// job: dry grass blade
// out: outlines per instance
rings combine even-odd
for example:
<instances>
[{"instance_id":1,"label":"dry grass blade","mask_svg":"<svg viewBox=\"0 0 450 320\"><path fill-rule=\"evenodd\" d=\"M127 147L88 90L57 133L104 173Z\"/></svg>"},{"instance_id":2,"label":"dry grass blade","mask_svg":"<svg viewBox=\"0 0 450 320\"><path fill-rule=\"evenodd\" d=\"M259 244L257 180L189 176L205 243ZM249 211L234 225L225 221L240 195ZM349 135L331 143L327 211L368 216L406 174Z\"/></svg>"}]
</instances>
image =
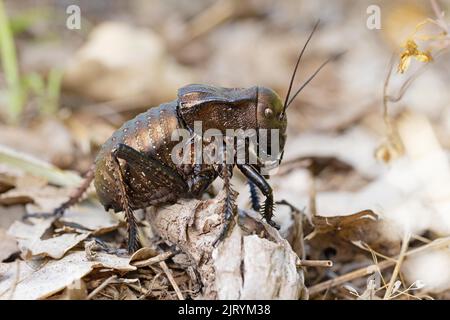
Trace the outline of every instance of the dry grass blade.
<instances>
[{"instance_id":1,"label":"dry grass blade","mask_svg":"<svg viewBox=\"0 0 450 320\"><path fill-rule=\"evenodd\" d=\"M163 270L168 278L176 293L179 300L184 300L184 297L175 280L173 277L171 270L168 268L167 264L163 261L162 260L159 264L160 266Z\"/></svg>"},{"instance_id":2,"label":"dry grass blade","mask_svg":"<svg viewBox=\"0 0 450 320\"><path fill-rule=\"evenodd\" d=\"M449 26L445 20L444 17L444 12L440 7L440 6L437 1L438 0L430 0L431 6L436 16L436 21L442 29L449 33Z\"/></svg>"},{"instance_id":3,"label":"dry grass blade","mask_svg":"<svg viewBox=\"0 0 450 320\"><path fill-rule=\"evenodd\" d=\"M338 277L334 279L323 282L313 286L307 290L311 297L325 290L327 290L337 286L345 284L345 283L356 279L362 277L369 275L376 271L381 271L389 267L394 266L395 262L389 260L385 260L377 264L358 269Z\"/></svg>"},{"instance_id":4,"label":"dry grass blade","mask_svg":"<svg viewBox=\"0 0 450 320\"><path fill-rule=\"evenodd\" d=\"M173 256L174 253L172 252L165 252L153 257L149 258L145 260L133 262L132 265L136 266L136 267L140 268L152 265L166 260L172 256Z\"/></svg>"},{"instance_id":5,"label":"dry grass blade","mask_svg":"<svg viewBox=\"0 0 450 320\"><path fill-rule=\"evenodd\" d=\"M400 268L405 257L406 252L411 237L411 233L406 233L403 239L402 244L401 250L397 261L392 275L387 289L384 296L384 299L388 299L391 297L397 277L400 271Z\"/></svg>"},{"instance_id":6,"label":"dry grass blade","mask_svg":"<svg viewBox=\"0 0 450 320\"><path fill-rule=\"evenodd\" d=\"M115 280L117 279L117 277L116 275L112 275L112 276L108 278L95 289L88 295L86 299L89 300L90 300L93 298L100 292Z\"/></svg>"},{"instance_id":7,"label":"dry grass blade","mask_svg":"<svg viewBox=\"0 0 450 320\"><path fill-rule=\"evenodd\" d=\"M29 155L15 151L5 146L0 145L0 162L9 166L26 172L32 175L47 179L50 183L61 186L78 186L82 181L79 175L73 172L61 170L48 163L35 158Z\"/></svg>"},{"instance_id":8,"label":"dry grass blade","mask_svg":"<svg viewBox=\"0 0 450 320\"><path fill-rule=\"evenodd\" d=\"M398 258L394 260L385 260L379 263L358 269L356 270L340 276L334 279L328 280L313 286L308 289L310 295L312 296L317 294L325 290L341 285L345 284L345 283L370 274L377 270L381 272L383 270L387 268L391 267L395 265ZM411 250L405 253L404 256L405 257L419 253L432 248L437 248L447 246L450 244L450 236L445 238L441 238L433 241L420 247Z\"/></svg>"}]
</instances>

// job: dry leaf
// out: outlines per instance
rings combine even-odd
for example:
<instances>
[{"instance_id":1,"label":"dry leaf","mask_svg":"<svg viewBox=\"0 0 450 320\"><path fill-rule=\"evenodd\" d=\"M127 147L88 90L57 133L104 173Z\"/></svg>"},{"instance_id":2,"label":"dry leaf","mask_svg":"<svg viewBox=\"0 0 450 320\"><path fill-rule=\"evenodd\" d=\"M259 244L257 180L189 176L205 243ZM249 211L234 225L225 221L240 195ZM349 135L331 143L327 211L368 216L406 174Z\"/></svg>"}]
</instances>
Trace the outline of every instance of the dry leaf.
<instances>
[{"instance_id":1,"label":"dry leaf","mask_svg":"<svg viewBox=\"0 0 450 320\"><path fill-rule=\"evenodd\" d=\"M4 264L0 264L0 269L3 279L0 283L0 299L8 299L11 294L10 290L16 279L18 280L11 298L14 299L44 299L60 291L90 273L94 268L106 268L125 272L135 270L136 268L128 264L129 259L103 253L99 253L95 261L89 261L85 255L84 251L78 251L69 254L59 260L50 260L37 270L33 270L26 263L20 262L20 276L17 278L15 263Z\"/></svg>"},{"instance_id":2,"label":"dry leaf","mask_svg":"<svg viewBox=\"0 0 450 320\"><path fill-rule=\"evenodd\" d=\"M354 214L335 216L324 216L316 215L312 217L312 222L317 233L324 233L333 232L338 236L350 241L360 240L364 238L370 230L374 229L374 223L378 221L378 217L372 210L365 210Z\"/></svg>"},{"instance_id":3,"label":"dry leaf","mask_svg":"<svg viewBox=\"0 0 450 320\"><path fill-rule=\"evenodd\" d=\"M90 230L95 234L102 234L116 229L119 225L119 221L116 216L104 210L104 209L100 204L96 203L96 205L79 205L72 207L65 212L63 216L59 219L61 222L71 224L76 228L77 225L89 230Z\"/></svg>"},{"instance_id":4,"label":"dry leaf","mask_svg":"<svg viewBox=\"0 0 450 320\"><path fill-rule=\"evenodd\" d=\"M62 188L57 188L52 186L38 187L31 186L31 187L16 188L8 191L0 195L0 205L27 204L32 203L36 206L31 207L29 213L38 212L51 212L68 198L70 190Z\"/></svg>"},{"instance_id":5,"label":"dry leaf","mask_svg":"<svg viewBox=\"0 0 450 320\"><path fill-rule=\"evenodd\" d=\"M25 262L20 260L16 260L15 262L7 263L0 263L0 300L11 299L16 285L21 281L29 276L35 271L31 265Z\"/></svg>"},{"instance_id":6,"label":"dry leaf","mask_svg":"<svg viewBox=\"0 0 450 320\"><path fill-rule=\"evenodd\" d=\"M85 283L82 279L78 279L66 287L66 288L63 292L58 298L58 300L84 300L86 299L88 294L87 292L87 288Z\"/></svg>"},{"instance_id":7,"label":"dry leaf","mask_svg":"<svg viewBox=\"0 0 450 320\"><path fill-rule=\"evenodd\" d=\"M158 253L155 249L148 247L143 247L136 251L130 258L130 263L137 261L145 260L156 256L158 255Z\"/></svg>"},{"instance_id":8,"label":"dry leaf","mask_svg":"<svg viewBox=\"0 0 450 320\"><path fill-rule=\"evenodd\" d=\"M17 242L15 238L7 234L6 231L1 228L0 229L0 262L1 262L9 257L14 253L19 251L19 249L17 245Z\"/></svg>"},{"instance_id":9,"label":"dry leaf","mask_svg":"<svg viewBox=\"0 0 450 320\"><path fill-rule=\"evenodd\" d=\"M20 249L26 258L37 257L43 257L48 256L57 259L63 257L65 253L85 239L90 235L88 234L69 234L71 233L64 234L43 240L41 238L47 230L52 225L52 220L46 219L39 223L32 225L17 221L12 225L8 231L8 234L14 237L17 241Z\"/></svg>"}]
</instances>

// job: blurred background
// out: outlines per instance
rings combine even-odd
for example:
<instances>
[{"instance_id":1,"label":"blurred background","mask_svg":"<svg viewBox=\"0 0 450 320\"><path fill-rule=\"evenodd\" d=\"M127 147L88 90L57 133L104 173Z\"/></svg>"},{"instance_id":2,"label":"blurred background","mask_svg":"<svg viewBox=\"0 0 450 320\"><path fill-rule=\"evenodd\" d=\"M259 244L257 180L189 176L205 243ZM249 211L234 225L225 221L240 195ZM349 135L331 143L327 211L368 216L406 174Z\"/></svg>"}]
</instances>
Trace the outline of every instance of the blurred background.
<instances>
[{"instance_id":1,"label":"blurred background","mask_svg":"<svg viewBox=\"0 0 450 320\"><path fill-rule=\"evenodd\" d=\"M379 1L381 29L370 29L367 24L372 14L370 1L222 1L4 1L3 14L9 17L9 27L2 32L4 47L2 56L0 108L2 123L12 126L26 135L31 133L36 143L26 143L27 139L9 136L8 127L2 128L1 143L28 151L63 168L74 168L83 172L90 161L91 149L99 146L117 125L149 107L176 98L177 88L189 83L204 83L232 87L245 87L258 84L271 87L284 97L297 55L315 22L321 18L321 28L310 45L301 66L296 85L300 85L325 59L338 52L348 51L340 61L328 66L299 97L289 112L290 142L297 133L313 130L334 132L370 114L380 115L382 111L382 90L392 54L399 52L418 24L429 18L435 18L429 1ZM434 62L429 71L417 80L402 102L391 110L394 114L405 106L424 113L440 127L443 138L449 125L444 116L448 102L448 62L443 58ZM49 147L48 136L39 136L46 129L55 140ZM399 78L399 83L408 78L411 71ZM427 35L437 34L440 30L430 30ZM77 5L80 13L73 11L71 5ZM441 1L444 12L448 3ZM442 143L448 144L449 139L442 138ZM45 156L38 145L44 145Z\"/></svg>"},{"instance_id":2,"label":"blurred background","mask_svg":"<svg viewBox=\"0 0 450 320\"><path fill-rule=\"evenodd\" d=\"M91 164L100 146L122 123L153 106L176 98L177 88L190 83L204 83L228 87L269 86L284 98L297 56L315 22L320 19L321 25L311 42L301 63L293 89L298 87L330 56L345 50L345 55L325 68L298 97L288 111L288 139L283 166L271 180L277 200L285 199L303 212L311 223L314 216L341 217L368 210L383 218L381 223L355 224L343 235L335 230L321 229L326 236L307 243L301 254L314 258L334 257L336 265L332 272L312 272L307 280L312 285L355 269L373 260L372 256L352 242L358 242L389 255L398 254L407 233L407 242L419 246L450 235L450 108L449 19L450 1L358 1L260 0L256 1L210 0L169 1L145 0L72 0L0 0L0 237L12 237L5 232L32 205L50 208L67 195L57 187L42 195L43 185L74 187ZM402 269L405 289L419 279L427 284L423 296L445 297L450 287L450 254L447 246L444 251L426 252L433 255L408 260ZM291 240L296 219L288 209L280 205L277 217L287 238ZM240 192L239 205L248 206L246 186L237 175L236 187ZM17 248L12 245L0 258L8 259ZM337 290L334 295L343 299L355 294ZM364 280L356 285L360 295L366 289ZM428 278L438 272L440 279Z\"/></svg>"}]
</instances>

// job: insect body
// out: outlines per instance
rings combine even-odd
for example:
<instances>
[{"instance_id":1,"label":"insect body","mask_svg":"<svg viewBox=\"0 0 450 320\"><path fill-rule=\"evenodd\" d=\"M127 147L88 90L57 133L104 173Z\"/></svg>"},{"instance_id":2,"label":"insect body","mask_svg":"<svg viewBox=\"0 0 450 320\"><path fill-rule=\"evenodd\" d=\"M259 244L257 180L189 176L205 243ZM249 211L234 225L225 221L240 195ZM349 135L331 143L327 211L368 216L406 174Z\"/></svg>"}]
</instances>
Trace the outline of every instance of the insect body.
<instances>
[{"instance_id":1,"label":"insect body","mask_svg":"<svg viewBox=\"0 0 450 320\"><path fill-rule=\"evenodd\" d=\"M218 240L224 237L232 217L235 194L231 188L230 180L235 165L249 181L253 208L258 209L269 224L278 227L272 220L274 203L272 189L261 173L260 161L255 164L244 162L236 162L234 156L231 162L219 163L178 163L173 160L174 147L179 143L171 137L176 129L186 129L191 136L190 144L194 143L195 133L193 129L196 121L202 121L203 130L215 129L226 136L227 129L255 129L259 143L259 129L278 130L278 140L268 142L268 151L277 142L279 149L278 161L281 161L285 143L287 122L286 109L301 91L329 61L338 57L336 56L323 63L311 77L290 97L292 86L299 63L306 47L318 25L317 23L300 53L290 81L288 92L284 104L273 90L260 86L248 88L225 88L195 84L186 86L178 90L178 99L150 109L127 122L110 137L102 147L96 159L94 167L89 171L85 181L68 201L55 210L53 214L62 214L67 208L76 203L93 179L100 200L106 210L124 211L128 224L128 248L131 253L138 248L137 228L133 210L154 206L174 203L181 198L199 198L209 185L219 176L224 180L225 198L224 227ZM256 188L260 190L265 197L263 205L259 206Z\"/></svg>"},{"instance_id":2,"label":"insect body","mask_svg":"<svg viewBox=\"0 0 450 320\"><path fill-rule=\"evenodd\" d=\"M198 163L188 164L177 164L172 161L172 153L178 141L172 140L172 133L178 129L187 129L192 132L195 121L207 119L202 121L204 129L215 128L225 133L226 129L280 129L280 146L284 146L287 119L283 111L283 105L277 94L270 89L262 87L254 87L247 89L237 89L221 88L204 85L189 85L179 90L177 100L152 108L126 123L111 136L103 146L95 161L95 187L100 200L107 210L125 211L129 225L130 241L130 251L136 249L136 229L132 210L144 208L153 205L162 205L174 203L181 198L198 198L213 181L220 175L224 178L229 211L225 213L225 219L230 220L232 216L233 193L229 182L234 164L215 165ZM257 167L246 163L236 165L246 177L261 190L266 197L262 212L267 222L275 226L272 220L273 198L271 189L265 179L261 176Z\"/></svg>"}]
</instances>

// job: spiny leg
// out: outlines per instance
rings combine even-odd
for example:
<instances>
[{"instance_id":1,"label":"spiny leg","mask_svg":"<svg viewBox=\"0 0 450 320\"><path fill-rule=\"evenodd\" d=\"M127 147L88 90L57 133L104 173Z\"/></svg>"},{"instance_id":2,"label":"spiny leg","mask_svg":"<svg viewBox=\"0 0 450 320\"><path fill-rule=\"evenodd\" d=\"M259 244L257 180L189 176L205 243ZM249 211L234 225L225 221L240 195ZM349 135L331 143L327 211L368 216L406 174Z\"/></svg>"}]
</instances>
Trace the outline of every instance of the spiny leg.
<instances>
[{"instance_id":1,"label":"spiny leg","mask_svg":"<svg viewBox=\"0 0 450 320\"><path fill-rule=\"evenodd\" d=\"M125 213L125 217L127 222L128 244L128 251L130 254L137 250L140 246L138 238L137 223L132 210L130 206L128 197L127 195L125 181L123 171L122 171L119 159L117 156L117 149L112 151L112 155L114 170L114 175L116 180L116 184L121 197L122 207Z\"/></svg>"},{"instance_id":2,"label":"spiny leg","mask_svg":"<svg viewBox=\"0 0 450 320\"><path fill-rule=\"evenodd\" d=\"M184 194L188 189L187 184L179 174L173 169L159 160L144 154L125 144L119 144L113 152L113 156L115 164L120 169L118 170L120 180L119 184L121 197L124 203L123 207L128 221L129 241L129 250L133 251L138 248L137 237L137 228L135 219L131 209L127 191L131 192L134 185L126 184L124 177L124 171L120 165L119 159L125 160L127 165L127 172L137 184L142 186L139 189L132 191L146 194L152 193L153 195L158 194L157 190L161 187L170 188L171 192L178 195ZM128 185L129 190L125 189ZM134 202L133 206L138 205Z\"/></svg>"},{"instance_id":3,"label":"spiny leg","mask_svg":"<svg viewBox=\"0 0 450 320\"><path fill-rule=\"evenodd\" d=\"M243 174L253 183L259 188L266 198L263 206L262 206L260 211L263 216L269 225L273 226L275 228L280 229L279 225L272 221L274 204L273 198L273 194L272 189L265 179L258 172L255 168L250 165L246 164L238 164L238 167Z\"/></svg>"},{"instance_id":4,"label":"spiny leg","mask_svg":"<svg viewBox=\"0 0 450 320\"><path fill-rule=\"evenodd\" d=\"M50 217L54 216L57 217L61 217L67 209L80 202L84 194L89 187L91 183L94 178L95 169L95 165L92 165L86 173L82 182L80 186L70 195L69 199L56 208L50 213L41 213L25 214L24 219L31 217Z\"/></svg>"},{"instance_id":5,"label":"spiny leg","mask_svg":"<svg viewBox=\"0 0 450 320\"><path fill-rule=\"evenodd\" d=\"M54 214L57 215L62 215L66 209L78 203L81 199L83 195L89 187L91 183L94 178L95 169L95 165L92 165L86 174L82 183L75 191L70 197L68 201L64 202L64 203L54 210Z\"/></svg>"},{"instance_id":6,"label":"spiny leg","mask_svg":"<svg viewBox=\"0 0 450 320\"><path fill-rule=\"evenodd\" d=\"M146 155L127 145L123 144L118 144L118 145L114 152L117 158L125 160L131 169L140 173L145 173L146 180L153 182L157 185L169 185L174 187L174 191L178 192L185 191L188 189L187 183L183 179L174 169L163 163L159 160L148 155Z\"/></svg>"},{"instance_id":7,"label":"spiny leg","mask_svg":"<svg viewBox=\"0 0 450 320\"><path fill-rule=\"evenodd\" d=\"M261 208L260 203L260 199L258 191L255 184L251 181L249 180L246 182L248 182L250 194L250 198L252 207L252 209L258 212L259 212L260 208Z\"/></svg>"},{"instance_id":8,"label":"spiny leg","mask_svg":"<svg viewBox=\"0 0 450 320\"><path fill-rule=\"evenodd\" d=\"M227 234L234 214L236 195L235 191L232 188L231 181L233 166L231 165L224 165L222 168L222 179L224 180L225 198L225 202L224 223L222 229L218 237L213 243L215 247L219 242L223 240Z\"/></svg>"}]
</instances>

